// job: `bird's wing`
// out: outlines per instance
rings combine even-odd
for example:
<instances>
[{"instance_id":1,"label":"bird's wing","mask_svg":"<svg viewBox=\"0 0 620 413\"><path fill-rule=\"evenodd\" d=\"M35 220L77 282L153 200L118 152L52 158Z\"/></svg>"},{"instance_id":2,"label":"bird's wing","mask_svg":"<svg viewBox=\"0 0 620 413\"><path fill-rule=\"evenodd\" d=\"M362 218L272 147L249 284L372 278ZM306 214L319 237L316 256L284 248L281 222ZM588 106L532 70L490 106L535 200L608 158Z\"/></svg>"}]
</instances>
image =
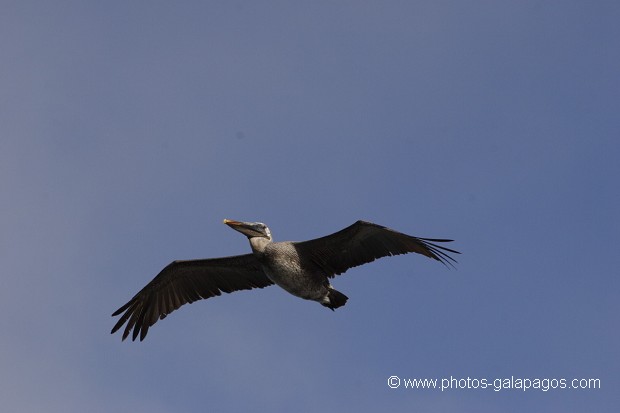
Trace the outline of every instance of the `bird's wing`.
<instances>
[{"instance_id":1,"label":"bird's wing","mask_svg":"<svg viewBox=\"0 0 620 413\"><path fill-rule=\"evenodd\" d=\"M114 333L127 323L122 337L123 341L133 329L132 339L134 340L139 336L142 341L147 334L149 328L159 320L164 318L170 313L185 304L231 292L256 288L261 288L274 284L263 272L257 259L251 254L210 259L175 261L167 266L149 283L127 303L112 314L114 316L122 315L110 333Z\"/></svg>"},{"instance_id":2,"label":"bird's wing","mask_svg":"<svg viewBox=\"0 0 620 413\"><path fill-rule=\"evenodd\" d=\"M456 261L448 253L460 254L459 252L436 244L434 242L449 242L453 240L420 238L404 234L373 223L362 221L358 221L352 225L333 234L319 238L302 242L293 243L298 250L300 257L309 257L314 265L318 265L330 277L344 273L347 269L367 263L383 257L415 252L449 265Z\"/></svg>"}]
</instances>

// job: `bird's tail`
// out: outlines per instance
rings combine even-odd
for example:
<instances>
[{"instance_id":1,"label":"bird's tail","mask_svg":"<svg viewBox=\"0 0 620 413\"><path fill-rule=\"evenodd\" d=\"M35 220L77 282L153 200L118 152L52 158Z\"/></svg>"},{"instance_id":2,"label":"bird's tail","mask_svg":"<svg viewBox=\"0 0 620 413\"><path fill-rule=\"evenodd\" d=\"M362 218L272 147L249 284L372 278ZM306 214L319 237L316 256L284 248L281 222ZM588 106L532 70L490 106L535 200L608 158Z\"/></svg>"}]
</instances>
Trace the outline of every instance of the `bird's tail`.
<instances>
[{"instance_id":1,"label":"bird's tail","mask_svg":"<svg viewBox=\"0 0 620 413\"><path fill-rule=\"evenodd\" d=\"M330 308L333 312L337 308L345 305L348 299L348 297L340 292L330 287L328 293L321 303L324 306Z\"/></svg>"}]
</instances>

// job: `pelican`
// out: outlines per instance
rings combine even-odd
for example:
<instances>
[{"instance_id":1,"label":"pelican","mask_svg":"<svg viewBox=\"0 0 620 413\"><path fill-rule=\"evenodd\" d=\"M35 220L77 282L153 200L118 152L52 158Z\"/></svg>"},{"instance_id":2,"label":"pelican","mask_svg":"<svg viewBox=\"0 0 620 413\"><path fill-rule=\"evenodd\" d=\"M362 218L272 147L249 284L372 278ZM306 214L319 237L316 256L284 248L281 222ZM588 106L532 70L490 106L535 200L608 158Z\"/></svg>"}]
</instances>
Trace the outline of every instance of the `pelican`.
<instances>
[{"instance_id":1,"label":"pelican","mask_svg":"<svg viewBox=\"0 0 620 413\"><path fill-rule=\"evenodd\" d=\"M459 252L436 244L453 240L421 238L404 234L383 226L361 220L335 233L319 238L301 242L273 242L270 229L262 222L245 222L225 219L223 223L245 235L249 241L253 253L219 258L174 261L168 265L127 303L114 312L112 316L122 315L111 330L112 334L126 324L122 337L123 341L131 334L134 341L139 337L141 342L145 338L150 327L184 304L236 291L267 287L275 284L291 294L303 299L315 301L332 311L346 304L348 297L331 286L330 279L345 272L350 268L362 265L383 257L414 252L451 266L457 261L447 253L459 254Z\"/></svg>"}]
</instances>

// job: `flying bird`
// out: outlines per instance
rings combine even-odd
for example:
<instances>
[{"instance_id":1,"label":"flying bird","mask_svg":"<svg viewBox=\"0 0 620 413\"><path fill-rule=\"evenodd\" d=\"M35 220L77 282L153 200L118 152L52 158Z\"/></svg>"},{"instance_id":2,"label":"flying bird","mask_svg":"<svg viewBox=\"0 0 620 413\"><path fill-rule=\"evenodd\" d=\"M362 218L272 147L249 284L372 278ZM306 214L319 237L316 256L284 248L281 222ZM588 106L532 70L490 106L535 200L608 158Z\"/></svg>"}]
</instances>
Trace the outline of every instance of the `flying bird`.
<instances>
[{"instance_id":1,"label":"flying bird","mask_svg":"<svg viewBox=\"0 0 620 413\"><path fill-rule=\"evenodd\" d=\"M174 261L168 265L127 303L114 312L112 316L122 315L112 329L113 334L126 324L122 337L123 341L131 334L133 340L145 338L150 327L184 304L236 291L267 287L276 284L294 296L315 301L332 310L345 305L349 297L331 287L329 280L353 267L368 263L383 257L414 252L451 266L456 262L448 253L460 254L459 252L433 243L451 242L453 240L421 238L404 234L380 225L360 220L336 233L315 239L301 242L273 242L271 232L265 224L258 222L244 222L225 219L225 224L243 234L248 238L253 253L219 258Z\"/></svg>"}]
</instances>

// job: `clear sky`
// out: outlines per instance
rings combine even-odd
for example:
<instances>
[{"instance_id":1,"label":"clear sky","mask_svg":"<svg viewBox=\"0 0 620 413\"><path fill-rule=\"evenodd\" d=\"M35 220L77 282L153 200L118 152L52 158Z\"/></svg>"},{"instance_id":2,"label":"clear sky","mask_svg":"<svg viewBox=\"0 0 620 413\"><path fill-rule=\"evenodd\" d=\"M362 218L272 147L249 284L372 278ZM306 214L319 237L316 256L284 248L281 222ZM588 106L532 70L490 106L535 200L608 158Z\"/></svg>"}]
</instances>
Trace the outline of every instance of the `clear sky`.
<instances>
[{"instance_id":1,"label":"clear sky","mask_svg":"<svg viewBox=\"0 0 620 413\"><path fill-rule=\"evenodd\" d=\"M616 1L404 1L222 2L4 1L0 12L0 310L0 400L6 412L202 412L206 411L335 412L435 412L612 411L620 404L619 261L620 3ZM123 342L108 333L115 322L110 315L172 260L224 256L250 252L246 238L222 224L223 218L266 222L277 240L304 240L332 233L362 218L417 236L455 239L453 247L463 252L455 271L418 255L387 258L337 276L333 285L351 299L335 313L274 288L223 296L186 306L154 326L144 342ZM484 389L416 390L387 387L391 375L407 378L504 379L600 379L601 389Z\"/></svg>"}]
</instances>

